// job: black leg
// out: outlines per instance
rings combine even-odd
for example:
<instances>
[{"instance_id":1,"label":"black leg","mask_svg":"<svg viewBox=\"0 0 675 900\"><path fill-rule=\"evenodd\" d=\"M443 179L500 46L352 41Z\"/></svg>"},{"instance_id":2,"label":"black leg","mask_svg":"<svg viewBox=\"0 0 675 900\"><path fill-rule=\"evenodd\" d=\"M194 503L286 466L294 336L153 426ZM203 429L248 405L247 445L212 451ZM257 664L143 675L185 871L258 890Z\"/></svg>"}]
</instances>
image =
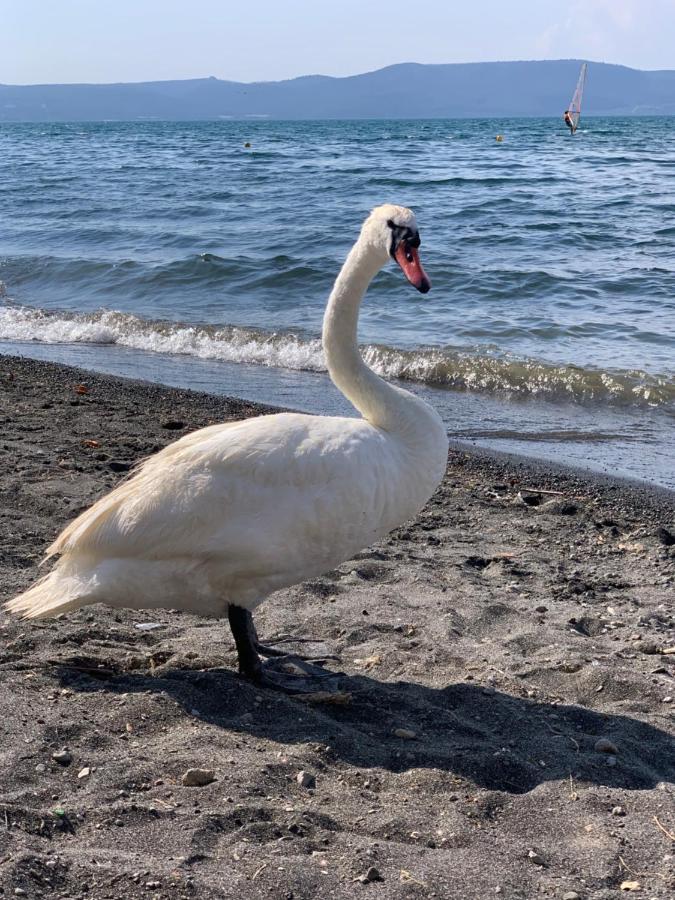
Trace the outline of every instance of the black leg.
<instances>
[{"instance_id":1,"label":"black leg","mask_svg":"<svg viewBox=\"0 0 675 900\"><path fill-rule=\"evenodd\" d=\"M258 640L250 611L231 604L228 608L228 617L237 650L240 673L254 680L258 680L262 670L262 664L256 649Z\"/></svg>"},{"instance_id":2,"label":"black leg","mask_svg":"<svg viewBox=\"0 0 675 900\"><path fill-rule=\"evenodd\" d=\"M298 656L276 652L278 658L276 666L270 658L263 663L258 653L259 648L265 655L271 648L265 648L259 643L251 612L235 605L228 605L228 618L237 649L240 674L263 686L292 693L305 693L336 690L341 673L328 672L303 660Z\"/></svg>"}]
</instances>

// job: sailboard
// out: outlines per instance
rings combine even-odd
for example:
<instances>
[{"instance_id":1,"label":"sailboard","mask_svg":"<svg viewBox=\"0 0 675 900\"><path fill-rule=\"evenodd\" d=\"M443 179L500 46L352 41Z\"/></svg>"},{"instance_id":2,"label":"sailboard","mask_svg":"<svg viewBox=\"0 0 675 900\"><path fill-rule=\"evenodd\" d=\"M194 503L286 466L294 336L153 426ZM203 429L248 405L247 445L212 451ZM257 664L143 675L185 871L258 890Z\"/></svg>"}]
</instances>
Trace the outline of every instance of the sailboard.
<instances>
[{"instance_id":1,"label":"sailboard","mask_svg":"<svg viewBox=\"0 0 675 900\"><path fill-rule=\"evenodd\" d=\"M581 109L586 78L587 68L587 63L583 63L580 72L576 88L568 108L569 117L572 124L570 128L572 135L578 129L581 113Z\"/></svg>"}]
</instances>

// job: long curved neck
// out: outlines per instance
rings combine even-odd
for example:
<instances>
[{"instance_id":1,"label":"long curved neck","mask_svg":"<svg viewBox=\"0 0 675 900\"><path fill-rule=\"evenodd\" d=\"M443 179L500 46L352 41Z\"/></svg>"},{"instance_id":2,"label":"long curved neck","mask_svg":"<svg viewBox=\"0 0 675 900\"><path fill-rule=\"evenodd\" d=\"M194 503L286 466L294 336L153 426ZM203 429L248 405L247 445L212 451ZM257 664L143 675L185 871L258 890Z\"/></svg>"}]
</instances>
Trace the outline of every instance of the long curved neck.
<instances>
[{"instance_id":1,"label":"long curved neck","mask_svg":"<svg viewBox=\"0 0 675 900\"><path fill-rule=\"evenodd\" d=\"M418 405L418 401L408 393L388 384L376 375L364 362L358 349L357 330L360 304L369 284L382 265L368 245L359 240L351 250L337 278L328 302L324 318L322 340L329 373L334 383L370 424L392 431L400 430L413 412L409 407Z\"/></svg>"}]
</instances>

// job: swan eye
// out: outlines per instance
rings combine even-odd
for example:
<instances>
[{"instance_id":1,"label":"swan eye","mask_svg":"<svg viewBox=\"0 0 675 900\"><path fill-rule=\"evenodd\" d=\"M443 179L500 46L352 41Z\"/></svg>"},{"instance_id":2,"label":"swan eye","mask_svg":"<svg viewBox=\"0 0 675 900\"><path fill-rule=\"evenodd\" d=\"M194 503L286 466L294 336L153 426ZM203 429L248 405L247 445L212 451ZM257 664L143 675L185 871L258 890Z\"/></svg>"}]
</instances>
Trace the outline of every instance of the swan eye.
<instances>
[{"instance_id":1,"label":"swan eye","mask_svg":"<svg viewBox=\"0 0 675 900\"><path fill-rule=\"evenodd\" d=\"M420 243L419 234L415 232L409 227L404 225L400 225L390 219L386 222L392 233L392 237L390 250L390 254L393 258L397 250L401 243L405 243L406 247L409 245L413 247L418 247Z\"/></svg>"}]
</instances>

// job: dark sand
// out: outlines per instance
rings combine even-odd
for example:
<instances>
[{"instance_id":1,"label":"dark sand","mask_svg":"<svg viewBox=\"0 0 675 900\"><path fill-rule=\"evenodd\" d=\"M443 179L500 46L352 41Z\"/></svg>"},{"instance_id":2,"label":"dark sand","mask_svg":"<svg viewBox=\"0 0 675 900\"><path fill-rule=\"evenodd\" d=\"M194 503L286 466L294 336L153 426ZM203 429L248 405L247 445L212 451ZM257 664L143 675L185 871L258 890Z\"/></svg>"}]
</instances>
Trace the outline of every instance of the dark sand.
<instances>
[{"instance_id":1,"label":"dark sand","mask_svg":"<svg viewBox=\"0 0 675 900\"><path fill-rule=\"evenodd\" d=\"M325 651L339 654L351 705L313 705L258 689L239 679L227 623L164 611L157 614L92 607L56 620L26 624L1 613L0 881L5 896L81 898L559 898L672 897L675 889L675 743L673 739L675 648L672 607L675 564L673 497L633 486L453 449L445 481L417 519L324 577L280 593L260 608L257 619L261 635L316 635ZM63 525L119 480L131 464L192 428L261 411L250 404L111 378L37 361L0 358L0 599L8 599L35 579L41 553ZM216 781L204 787L182 787L181 775L194 766L215 770ZM302 787L295 778L302 769L315 778L315 787ZM69 766L53 761L52 753L65 749L73 756ZM595 750L599 737L614 745L615 753ZM372 866L382 881L359 882ZM163 627L145 632L135 626L156 621Z\"/></svg>"}]
</instances>

